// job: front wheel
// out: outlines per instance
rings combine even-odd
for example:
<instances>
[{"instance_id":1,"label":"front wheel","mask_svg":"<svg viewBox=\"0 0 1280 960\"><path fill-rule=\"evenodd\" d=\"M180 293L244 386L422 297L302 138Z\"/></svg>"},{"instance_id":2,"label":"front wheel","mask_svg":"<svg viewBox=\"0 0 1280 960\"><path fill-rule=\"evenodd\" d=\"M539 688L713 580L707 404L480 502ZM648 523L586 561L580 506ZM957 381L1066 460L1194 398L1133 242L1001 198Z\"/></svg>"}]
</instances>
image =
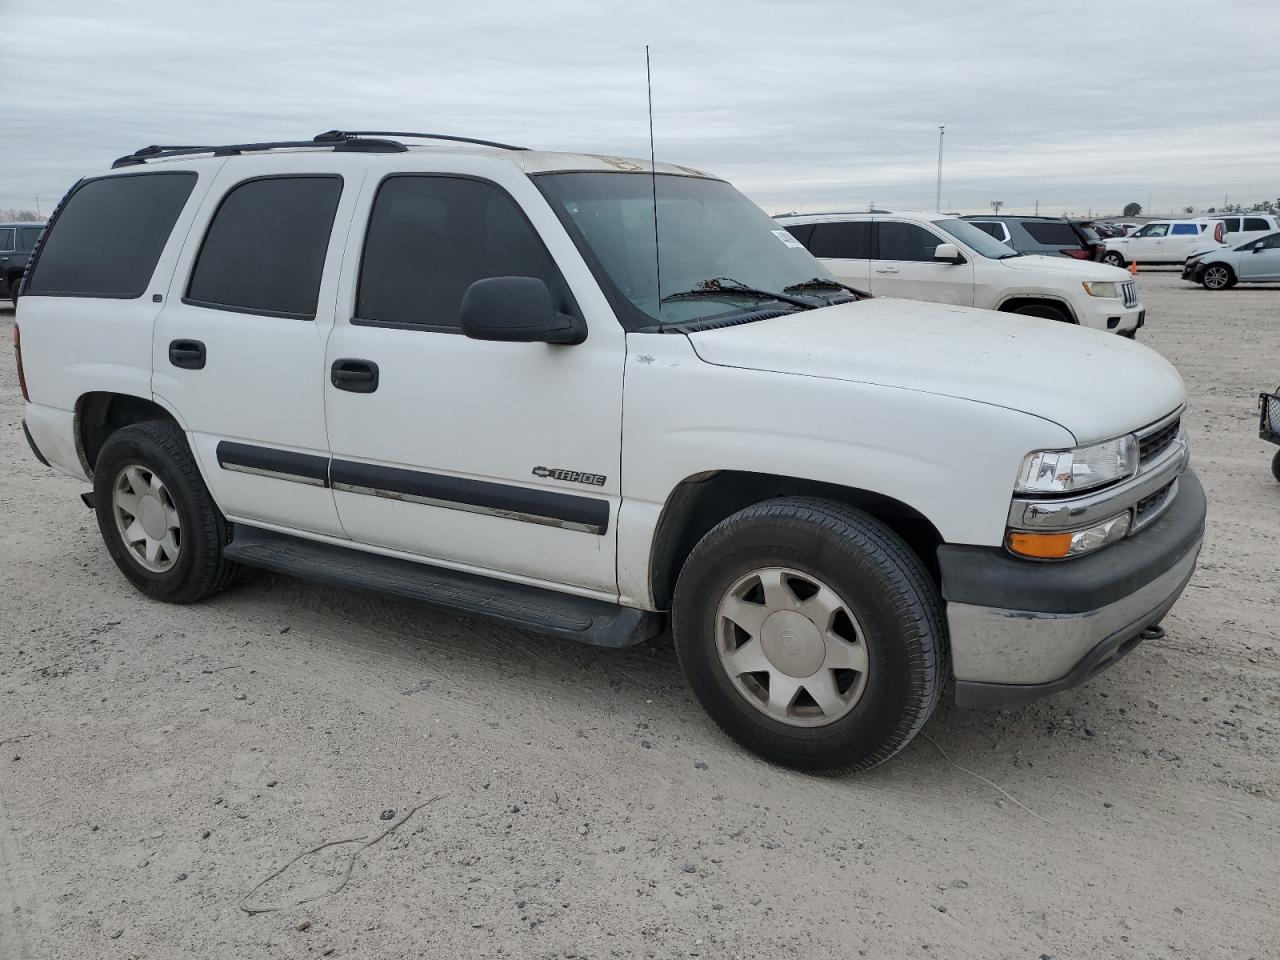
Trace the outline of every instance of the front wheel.
<instances>
[{"instance_id":1,"label":"front wheel","mask_svg":"<svg viewBox=\"0 0 1280 960\"><path fill-rule=\"evenodd\" d=\"M1048 304L1029 304L1011 311L1016 314L1038 317L1058 322L1073 323L1072 318L1063 310Z\"/></svg>"},{"instance_id":2,"label":"front wheel","mask_svg":"<svg viewBox=\"0 0 1280 960\"><path fill-rule=\"evenodd\" d=\"M116 565L135 587L154 599L177 603L194 602L226 588L238 574L238 566L223 557L222 550L229 538L229 525L214 503L193 460L182 430L172 421L156 420L132 424L113 433L102 447L94 469L94 506L101 534Z\"/></svg>"},{"instance_id":3,"label":"front wheel","mask_svg":"<svg viewBox=\"0 0 1280 960\"><path fill-rule=\"evenodd\" d=\"M1230 268L1224 264L1209 264L1204 270L1201 277L1201 283L1206 289L1215 291L1226 289L1234 284L1234 276Z\"/></svg>"},{"instance_id":4,"label":"front wheel","mask_svg":"<svg viewBox=\"0 0 1280 960\"><path fill-rule=\"evenodd\" d=\"M1102 262L1115 267L1123 267L1127 266L1125 259L1118 251L1109 251L1102 257Z\"/></svg>"},{"instance_id":5,"label":"front wheel","mask_svg":"<svg viewBox=\"0 0 1280 960\"><path fill-rule=\"evenodd\" d=\"M943 683L944 628L938 591L917 556L896 534L866 513L832 501L788 497L751 506L722 521L699 542L681 570L674 597L672 622L676 651L689 685L716 723L743 746L771 761L808 770L863 770L888 760L911 740L935 709Z\"/></svg>"},{"instance_id":6,"label":"front wheel","mask_svg":"<svg viewBox=\"0 0 1280 960\"><path fill-rule=\"evenodd\" d=\"M1278 451L1272 459L1271 470L1275 479L1280 482L1280 451Z\"/></svg>"}]
</instances>

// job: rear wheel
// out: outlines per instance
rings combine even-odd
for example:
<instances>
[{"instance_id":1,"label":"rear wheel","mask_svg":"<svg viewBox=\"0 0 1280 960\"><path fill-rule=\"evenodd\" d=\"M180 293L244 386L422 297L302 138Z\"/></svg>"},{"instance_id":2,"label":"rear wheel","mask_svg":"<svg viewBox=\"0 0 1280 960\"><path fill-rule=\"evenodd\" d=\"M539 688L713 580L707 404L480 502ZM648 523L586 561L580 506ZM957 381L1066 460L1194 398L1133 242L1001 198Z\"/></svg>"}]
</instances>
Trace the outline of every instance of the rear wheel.
<instances>
[{"instance_id":1,"label":"rear wheel","mask_svg":"<svg viewBox=\"0 0 1280 960\"><path fill-rule=\"evenodd\" d=\"M238 574L238 566L223 557L222 550L229 538L230 526L215 505L194 462L181 429L173 421L158 420L132 424L109 436L98 456L94 472L95 508L100 531L110 554L123 574L142 592L155 599L178 603L198 601L227 587Z\"/></svg>"},{"instance_id":2,"label":"rear wheel","mask_svg":"<svg viewBox=\"0 0 1280 960\"><path fill-rule=\"evenodd\" d=\"M1113 266L1120 267L1128 266L1122 254L1115 250L1106 252L1102 258L1102 262Z\"/></svg>"},{"instance_id":3,"label":"rear wheel","mask_svg":"<svg viewBox=\"0 0 1280 960\"><path fill-rule=\"evenodd\" d=\"M925 723L938 702L943 681L944 629L937 590L917 556L891 530L865 513L832 501L789 497L749 507L719 523L697 544L680 573L673 605L673 633L677 654L691 688L716 723L742 745L771 761L810 770L862 770L882 763L903 748Z\"/></svg>"},{"instance_id":4,"label":"rear wheel","mask_svg":"<svg viewBox=\"0 0 1280 960\"><path fill-rule=\"evenodd\" d=\"M1273 458L1271 465L1271 469L1274 477L1277 481L1280 481L1280 451L1278 451Z\"/></svg>"},{"instance_id":5,"label":"rear wheel","mask_svg":"<svg viewBox=\"0 0 1280 960\"><path fill-rule=\"evenodd\" d=\"M1064 310L1048 304L1028 304L1011 311L1017 314L1038 317L1060 322L1073 323L1072 319Z\"/></svg>"},{"instance_id":6,"label":"rear wheel","mask_svg":"<svg viewBox=\"0 0 1280 960\"><path fill-rule=\"evenodd\" d=\"M1235 277L1233 271L1226 264L1214 263L1205 267L1201 276L1201 283L1207 290L1221 290L1226 289L1235 284Z\"/></svg>"}]
</instances>

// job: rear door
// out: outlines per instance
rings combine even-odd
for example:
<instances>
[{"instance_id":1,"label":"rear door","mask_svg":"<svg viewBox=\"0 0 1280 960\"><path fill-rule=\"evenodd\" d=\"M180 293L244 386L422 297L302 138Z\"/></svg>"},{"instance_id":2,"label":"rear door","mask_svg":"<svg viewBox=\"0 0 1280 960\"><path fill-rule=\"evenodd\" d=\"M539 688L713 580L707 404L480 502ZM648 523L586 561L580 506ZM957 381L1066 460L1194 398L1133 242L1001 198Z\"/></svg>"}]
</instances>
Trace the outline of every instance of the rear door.
<instances>
[{"instance_id":1,"label":"rear door","mask_svg":"<svg viewBox=\"0 0 1280 960\"><path fill-rule=\"evenodd\" d=\"M334 297L347 229L365 165L334 153L239 157L223 166L183 249L153 340L154 390L156 398L178 414L218 505L233 518L328 535L343 533L328 482L328 450L324 404L324 347L333 323Z\"/></svg>"},{"instance_id":2,"label":"rear door","mask_svg":"<svg viewBox=\"0 0 1280 960\"><path fill-rule=\"evenodd\" d=\"M1169 261L1182 261L1196 249L1204 245L1206 240L1212 242L1213 238L1211 228L1206 229L1203 237L1201 231L1201 225L1193 222L1175 222L1171 226L1168 236L1165 241L1162 259Z\"/></svg>"},{"instance_id":3,"label":"rear door","mask_svg":"<svg viewBox=\"0 0 1280 960\"><path fill-rule=\"evenodd\" d=\"M838 222L819 222L813 225L806 244L813 255L823 261L824 265L842 282L859 290L870 291L869 277L872 225L871 220Z\"/></svg>"},{"instance_id":4,"label":"rear door","mask_svg":"<svg viewBox=\"0 0 1280 960\"><path fill-rule=\"evenodd\" d=\"M870 291L876 296L897 297L969 306L973 303L973 264L969 259L961 265L934 261L934 251L939 244L953 242L920 224L904 221L876 219L873 240L873 254L870 264Z\"/></svg>"}]
</instances>

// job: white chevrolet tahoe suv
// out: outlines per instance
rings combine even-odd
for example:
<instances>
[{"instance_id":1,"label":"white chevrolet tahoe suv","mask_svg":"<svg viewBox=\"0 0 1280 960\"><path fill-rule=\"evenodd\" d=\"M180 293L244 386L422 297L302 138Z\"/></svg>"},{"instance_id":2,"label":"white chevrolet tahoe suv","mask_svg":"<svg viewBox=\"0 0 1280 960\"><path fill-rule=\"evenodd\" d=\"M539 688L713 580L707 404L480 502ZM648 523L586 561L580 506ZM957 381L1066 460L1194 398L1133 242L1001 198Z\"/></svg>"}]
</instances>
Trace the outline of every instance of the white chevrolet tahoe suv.
<instances>
[{"instance_id":1,"label":"white chevrolet tahoe suv","mask_svg":"<svg viewBox=\"0 0 1280 960\"><path fill-rule=\"evenodd\" d=\"M950 675L962 705L1011 705L1082 682L1151 635L1193 574L1206 510L1180 425L1185 389L1172 366L1140 344L1035 318L855 295L834 280L799 243L726 182L689 168L390 134L334 132L296 143L145 149L76 184L58 207L20 292L15 331L27 437L38 459L84 482L108 551L126 579L155 600L196 602L257 567L429 602L524 629L616 648L671 629L690 687L724 731L765 758L805 768L865 769L896 754L928 720Z\"/></svg>"},{"instance_id":2,"label":"white chevrolet tahoe suv","mask_svg":"<svg viewBox=\"0 0 1280 960\"><path fill-rule=\"evenodd\" d=\"M906 212L902 213L847 213L779 216L773 219L787 229L841 281L877 296L895 297L977 307L1045 318L1118 333L1132 339L1145 321L1145 312L1138 299L1135 279L1113 266L1052 256L1021 254L968 221L946 215Z\"/></svg>"}]
</instances>

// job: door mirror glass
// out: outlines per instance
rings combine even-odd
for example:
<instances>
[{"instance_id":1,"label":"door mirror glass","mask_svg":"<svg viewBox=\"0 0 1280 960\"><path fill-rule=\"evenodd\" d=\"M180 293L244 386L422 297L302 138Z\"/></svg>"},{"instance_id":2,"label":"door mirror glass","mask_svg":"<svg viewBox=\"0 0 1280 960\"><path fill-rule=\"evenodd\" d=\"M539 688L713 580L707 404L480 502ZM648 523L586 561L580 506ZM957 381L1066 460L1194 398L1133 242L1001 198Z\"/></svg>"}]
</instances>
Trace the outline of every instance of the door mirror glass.
<instances>
[{"instance_id":1,"label":"door mirror glass","mask_svg":"<svg viewBox=\"0 0 1280 960\"><path fill-rule=\"evenodd\" d=\"M944 262L954 264L961 264L965 262L965 258L961 254L955 244L949 243L943 243L937 245L934 250L933 259L938 262Z\"/></svg>"},{"instance_id":2,"label":"door mirror glass","mask_svg":"<svg viewBox=\"0 0 1280 960\"><path fill-rule=\"evenodd\" d=\"M507 342L541 342L559 344L574 344L582 342L586 336L586 325L578 318L556 312L548 285L539 278L510 276L486 278L475 281L467 288L461 303L461 325L463 333L471 339Z\"/></svg>"}]
</instances>

